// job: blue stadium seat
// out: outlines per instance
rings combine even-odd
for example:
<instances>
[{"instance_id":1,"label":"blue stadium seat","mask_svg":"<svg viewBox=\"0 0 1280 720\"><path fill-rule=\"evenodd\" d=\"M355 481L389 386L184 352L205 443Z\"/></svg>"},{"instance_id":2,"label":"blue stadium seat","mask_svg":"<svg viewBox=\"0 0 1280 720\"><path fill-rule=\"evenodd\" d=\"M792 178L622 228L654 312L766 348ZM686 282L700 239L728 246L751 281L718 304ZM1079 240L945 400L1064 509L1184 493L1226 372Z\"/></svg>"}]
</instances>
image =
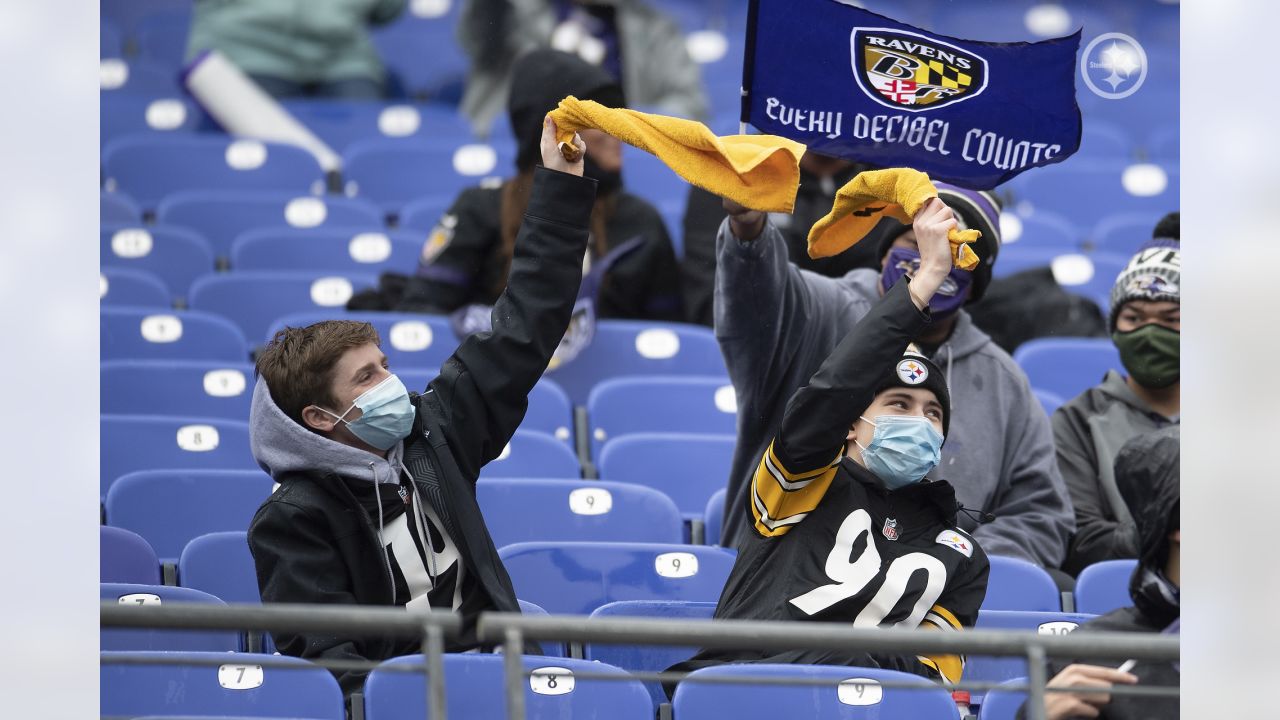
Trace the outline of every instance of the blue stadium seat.
<instances>
[{"instance_id":1,"label":"blue stadium seat","mask_svg":"<svg viewBox=\"0 0 1280 720\"><path fill-rule=\"evenodd\" d=\"M1151 238L1156 225L1163 215L1162 213L1123 213L1105 217L1095 225L1090 233L1090 243L1096 250L1130 258L1144 242Z\"/></svg>"},{"instance_id":2,"label":"blue stadium seat","mask_svg":"<svg viewBox=\"0 0 1280 720\"><path fill-rule=\"evenodd\" d=\"M100 18L100 58L118 58L123 56L123 36L117 25L111 20L105 16Z\"/></svg>"},{"instance_id":3,"label":"blue stadium seat","mask_svg":"<svg viewBox=\"0 0 1280 720\"><path fill-rule=\"evenodd\" d=\"M106 496L106 521L112 526L126 528L144 537L156 551L163 562L175 563L188 543L196 537L213 532L247 529L256 511L272 492L273 479L261 470L149 470L125 474L113 483Z\"/></svg>"},{"instance_id":4,"label":"blue stadium seat","mask_svg":"<svg viewBox=\"0 0 1280 720\"><path fill-rule=\"evenodd\" d=\"M540 477L547 478L581 478L581 467L577 457L565 443L548 434L531 430L518 430L498 457L483 467L480 474L482 478Z\"/></svg>"},{"instance_id":5,"label":"blue stadium seat","mask_svg":"<svg viewBox=\"0 0 1280 720\"><path fill-rule=\"evenodd\" d=\"M111 193L103 191L100 194L100 223L136 225L141 223L141 211L133 200L125 193Z\"/></svg>"},{"instance_id":6,"label":"blue stadium seat","mask_svg":"<svg viewBox=\"0 0 1280 720\"><path fill-rule=\"evenodd\" d=\"M100 526L100 583L132 583L158 585L161 581L160 565L157 555L145 539L133 532L116 527Z\"/></svg>"},{"instance_id":7,"label":"blue stadium seat","mask_svg":"<svg viewBox=\"0 0 1280 720\"><path fill-rule=\"evenodd\" d=\"M670 209L683 210L689 191L689 184L667 165L652 154L629 145L623 144L623 177L625 186L628 191L643 198L661 211Z\"/></svg>"},{"instance_id":8,"label":"blue stadium seat","mask_svg":"<svg viewBox=\"0 0 1280 720\"><path fill-rule=\"evenodd\" d=\"M1095 616L1077 613L1004 611L980 610L975 628L983 630L1001 630L1035 632L1045 635L1064 635ZM963 676L963 680L981 682L1004 682L1012 679L1026 676L1028 669L1025 657L1005 656L981 656L971 654L967 656ZM984 692L974 692L975 704L979 704Z\"/></svg>"},{"instance_id":9,"label":"blue stadium seat","mask_svg":"<svg viewBox=\"0 0 1280 720\"><path fill-rule=\"evenodd\" d=\"M1043 247L1034 247L1018 245L1003 252L995 267L994 273L996 277L1003 277L1034 268L1051 268L1056 282L1067 292L1084 296L1097 303L1103 312L1107 312L1107 298L1117 276L1128 259L1111 253L1095 252L1086 254L1074 249Z\"/></svg>"},{"instance_id":10,"label":"blue stadium seat","mask_svg":"<svg viewBox=\"0 0 1280 720\"><path fill-rule=\"evenodd\" d=\"M1067 216L1087 227L1107 215L1119 212L1167 212L1179 207L1179 175L1176 167L1101 161L1075 160L1023 174L1010 182L1010 188L1019 202L1027 201L1036 212L1046 210ZM1135 194L1125 187L1126 176L1132 190L1144 194Z\"/></svg>"},{"instance_id":11,"label":"blue stadium seat","mask_svg":"<svg viewBox=\"0 0 1280 720\"><path fill-rule=\"evenodd\" d=\"M1000 277L1011 273L1000 266L1010 255L1015 257L1026 249L1045 251L1052 249L1061 252L1073 252L1079 249L1082 232L1070 221L1048 211L1033 213L1027 216L1013 215L1017 229L1016 233L1004 228L1010 213L1002 214L1001 220L1003 232L1001 253L993 270Z\"/></svg>"},{"instance_id":12,"label":"blue stadium seat","mask_svg":"<svg viewBox=\"0 0 1280 720\"><path fill-rule=\"evenodd\" d=\"M1056 409L1065 403L1064 399L1055 393L1045 390L1033 388L1033 393L1047 415L1052 415Z\"/></svg>"},{"instance_id":13,"label":"blue stadium seat","mask_svg":"<svg viewBox=\"0 0 1280 720\"><path fill-rule=\"evenodd\" d=\"M377 276L372 274L344 273L245 271L206 275L193 282L189 295L189 306L193 309L220 314L234 322L251 342L260 343L268 339L267 331L276 319L293 313L331 311L336 315L344 312L346 303L354 293L377 285Z\"/></svg>"},{"instance_id":14,"label":"blue stadium seat","mask_svg":"<svg viewBox=\"0 0 1280 720\"><path fill-rule=\"evenodd\" d=\"M1156 128L1149 134L1146 146L1149 156L1155 161L1177 163L1180 158L1180 127L1175 124Z\"/></svg>"},{"instance_id":15,"label":"blue stadium seat","mask_svg":"<svg viewBox=\"0 0 1280 720\"><path fill-rule=\"evenodd\" d=\"M726 495L726 489L722 488L714 493L708 501L704 514L704 544L715 546L720 546L724 515Z\"/></svg>"},{"instance_id":16,"label":"blue stadium seat","mask_svg":"<svg viewBox=\"0 0 1280 720\"><path fill-rule=\"evenodd\" d=\"M709 602L717 601L734 562L734 552L703 546L637 543L531 542L502 547L498 553L511 576L517 596L537 603L553 614L588 614L598 607L618 600L685 600Z\"/></svg>"},{"instance_id":17,"label":"blue stadium seat","mask_svg":"<svg viewBox=\"0 0 1280 720\"><path fill-rule=\"evenodd\" d=\"M476 496L495 546L500 547L520 542L539 541L578 541L678 543L683 542L683 525L679 511L669 498L657 491L629 484L584 480L486 478L477 483Z\"/></svg>"},{"instance_id":18,"label":"blue stadium seat","mask_svg":"<svg viewBox=\"0 0 1280 720\"><path fill-rule=\"evenodd\" d=\"M1114 370L1124 373L1117 349L1109 338L1037 338L1024 343L1015 350L1014 359L1025 372L1032 387L1052 392L1065 399L1070 399L1101 382L1107 371Z\"/></svg>"},{"instance_id":19,"label":"blue stadium seat","mask_svg":"<svg viewBox=\"0 0 1280 720\"><path fill-rule=\"evenodd\" d=\"M208 242L196 233L184 228L167 226L117 225L104 223L100 230L100 264L105 267L118 267L147 271L164 281L176 297L185 297L193 281L198 277L214 270L214 258Z\"/></svg>"},{"instance_id":20,"label":"blue stadium seat","mask_svg":"<svg viewBox=\"0 0 1280 720\"><path fill-rule=\"evenodd\" d=\"M696 435L689 433L638 433L611 440L605 445L597 461L600 477L607 480L640 484L662 491L674 501L686 518L701 518L710 497L727 483L735 440L734 435Z\"/></svg>"},{"instance_id":21,"label":"blue stadium seat","mask_svg":"<svg viewBox=\"0 0 1280 720\"><path fill-rule=\"evenodd\" d=\"M574 448L573 427L573 411L564 392L552 381L544 378L538 381L528 395L528 408L519 429L553 436L570 448ZM396 360L391 360L391 368L411 391L422 392L430 381L438 375L440 368L417 369L416 365L397 364ZM386 334L382 333L384 350L390 359L391 353L387 348Z\"/></svg>"},{"instance_id":22,"label":"blue stadium seat","mask_svg":"<svg viewBox=\"0 0 1280 720\"><path fill-rule=\"evenodd\" d=\"M189 11L192 4L190 0L100 0L100 14L103 19L109 19L127 34L131 34L139 23L148 17L160 14L166 14Z\"/></svg>"},{"instance_id":23,"label":"blue stadium seat","mask_svg":"<svg viewBox=\"0 0 1280 720\"><path fill-rule=\"evenodd\" d=\"M1137 565L1137 560L1123 559L1097 562L1085 567L1078 576L1075 591L1076 610L1083 613L1103 614L1119 608L1132 606L1133 602L1129 593L1130 579Z\"/></svg>"},{"instance_id":24,"label":"blue stadium seat","mask_svg":"<svg viewBox=\"0 0 1280 720\"><path fill-rule=\"evenodd\" d=\"M247 363L222 363L210 361L156 360L120 360L100 363L101 412L105 414L160 415L181 415L224 418L230 420L247 421L254 382L254 367Z\"/></svg>"},{"instance_id":25,"label":"blue stadium seat","mask_svg":"<svg viewBox=\"0 0 1280 720\"><path fill-rule=\"evenodd\" d=\"M229 321L219 316L198 312L160 312L145 308L107 308L100 310L101 360L134 359L178 360L183 359L202 359L212 361L243 362L248 359L247 342L238 328Z\"/></svg>"},{"instance_id":26,"label":"blue stadium seat","mask_svg":"<svg viewBox=\"0 0 1280 720\"><path fill-rule=\"evenodd\" d=\"M230 265L235 271L256 270L333 272L344 273L372 273L395 272L401 274L415 273L425 238L421 233L364 228L282 229L252 229L239 236L232 245Z\"/></svg>"},{"instance_id":27,"label":"blue stadium seat","mask_svg":"<svg viewBox=\"0 0 1280 720\"><path fill-rule=\"evenodd\" d=\"M606 380L596 385L588 394L587 407L593 457L599 458L601 449L607 441L634 433L655 432L707 434L736 434L737 404L734 389L727 378L663 377L636 376Z\"/></svg>"},{"instance_id":28,"label":"blue stadium seat","mask_svg":"<svg viewBox=\"0 0 1280 720\"><path fill-rule=\"evenodd\" d=\"M100 419L101 434L100 489L104 498L116 479L133 471L155 469L255 469L257 465L250 451L248 423L221 419L162 416L103 415Z\"/></svg>"},{"instance_id":29,"label":"blue stadium seat","mask_svg":"<svg viewBox=\"0 0 1280 720\"><path fill-rule=\"evenodd\" d=\"M697 652L697 647L683 646L589 644L584 647L584 657L588 660L600 661L630 672L661 672L678 662L685 661ZM603 605L591 613L591 618L634 617L681 620L686 619L711 620L716 607L714 602L652 601L620 601ZM669 701L660 683L646 681L645 686L650 695L656 712L658 705Z\"/></svg>"},{"instance_id":30,"label":"blue stadium seat","mask_svg":"<svg viewBox=\"0 0 1280 720\"><path fill-rule=\"evenodd\" d=\"M177 69L160 67L148 62L113 57L100 59L100 86L101 94L136 95L146 97L171 97L180 95L182 91L179 82L179 74Z\"/></svg>"},{"instance_id":31,"label":"blue stadium seat","mask_svg":"<svg viewBox=\"0 0 1280 720\"><path fill-rule=\"evenodd\" d=\"M190 102L177 96L169 97L155 97L144 95L124 95L117 93L106 93L102 95L100 115L100 144L104 145L113 140L135 134L163 135L169 133L181 134L194 132L200 124L200 111Z\"/></svg>"},{"instance_id":32,"label":"blue stadium seat","mask_svg":"<svg viewBox=\"0 0 1280 720\"><path fill-rule=\"evenodd\" d=\"M100 651L187 651L232 652L241 650L240 634L233 631L181 631L144 628L102 628L100 634ZM224 605L223 601L216 597L196 590L161 585L102 583L100 587L101 601L123 604L158 605L168 602Z\"/></svg>"},{"instance_id":33,"label":"blue stadium seat","mask_svg":"<svg viewBox=\"0 0 1280 720\"><path fill-rule=\"evenodd\" d=\"M462 84L470 67L470 62L459 46L455 37L461 3L457 2L438 3L410 3L408 9L395 21L372 32L372 40L385 66L405 96L455 101L460 98Z\"/></svg>"},{"instance_id":34,"label":"blue stadium seat","mask_svg":"<svg viewBox=\"0 0 1280 720\"><path fill-rule=\"evenodd\" d=\"M168 287L160 278L148 271L116 267L103 267L100 271L100 305L105 306L117 306L141 308L151 308L167 310L172 307L172 296Z\"/></svg>"},{"instance_id":35,"label":"blue stadium seat","mask_svg":"<svg viewBox=\"0 0 1280 720\"><path fill-rule=\"evenodd\" d=\"M156 209L158 223L188 227L198 231L208 239L217 257L228 258L233 240L248 230L272 228L312 228L357 227L369 230L382 229L384 218L379 209L361 200L331 196L317 196L275 192L215 191L186 191L166 195Z\"/></svg>"},{"instance_id":36,"label":"blue stadium seat","mask_svg":"<svg viewBox=\"0 0 1280 720\"><path fill-rule=\"evenodd\" d=\"M325 669L301 659L252 653L138 652L102 652L100 664L100 712L103 717L135 717L179 714L205 717L306 718L310 720L345 720L346 716L342 691L333 675ZM164 662L127 664L111 662L117 658L149 659ZM259 664L269 661L273 663L270 667ZM206 664L186 664L194 661Z\"/></svg>"},{"instance_id":37,"label":"blue stadium seat","mask_svg":"<svg viewBox=\"0 0 1280 720\"><path fill-rule=\"evenodd\" d=\"M990 555L990 571L986 596L981 606L982 610L1011 610L1045 612L1057 612L1061 610L1061 599L1056 583L1044 569L1027 561L1018 558Z\"/></svg>"},{"instance_id":38,"label":"blue stadium seat","mask_svg":"<svg viewBox=\"0 0 1280 720\"><path fill-rule=\"evenodd\" d=\"M399 215L399 227L427 232L431 232L456 199L455 195L429 195L414 200L405 204L401 209Z\"/></svg>"},{"instance_id":39,"label":"blue stadium seat","mask_svg":"<svg viewBox=\"0 0 1280 720\"><path fill-rule=\"evenodd\" d=\"M470 141L472 136L468 123L453 105L394 102L314 99L285 99L282 104L294 117L339 154L357 142L374 139L427 141L447 138L462 143Z\"/></svg>"},{"instance_id":40,"label":"blue stadium seat","mask_svg":"<svg viewBox=\"0 0 1280 720\"><path fill-rule=\"evenodd\" d=\"M133 33L140 57L160 67L179 69L183 67L187 50L189 30L191 26L191 9L189 5L172 11L150 13L135 24Z\"/></svg>"},{"instance_id":41,"label":"blue stadium seat","mask_svg":"<svg viewBox=\"0 0 1280 720\"><path fill-rule=\"evenodd\" d=\"M988 692L984 697L978 716L979 720L1015 720L1019 710L1027 700L1027 693L1004 689L1019 686L1027 686L1027 677L1019 677L1002 683L1002 687Z\"/></svg>"},{"instance_id":42,"label":"blue stadium seat","mask_svg":"<svg viewBox=\"0 0 1280 720\"><path fill-rule=\"evenodd\" d=\"M354 144L343 154L346 194L371 200L388 211L397 211L407 203L424 195L455 195L464 189L479 184L484 178L504 176L512 171L515 153L513 144L509 141L495 143L455 142L447 139L437 141L389 140L380 139L364 141Z\"/></svg>"},{"instance_id":43,"label":"blue stadium seat","mask_svg":"<svg viewBox=\"0 0 1280 720\"><path fill-rule=\"evenodd\" d=\"M1105 120L1129 131L1136 137L1141 137L1152 128L1162 126L1179 117L1179 89L1176 84L1177 74L1166 72L1157 73L1153 67L1142 88L1130 99L1136 102L1106 100L1095 96L1082 87L1077 96L1087 123Z\"/></svg>"},{"instance_id":44,"label":"blue stadium seat","mask_svg":"<svg viewBox=\"0 0 1280 720\"><path fill-rule=\"evenodd\" d=\"M268 331L268 339L286 327L305 327L324 320L347 320L371 323L378 332L382 350L387 357L391 372L398 374L410 390L420 392L425 390L427 382L438 374L442 364L456 349L458 342L447 317L414 313L348 312L336 310L332 312L308 312L287 315L277 318Z\"/></svg>"},{"instance_id":45,"label":"blue stadium seat","mask_svg":"<svg viewBox=\"0 0 1280 720\"><path fill-rule=\"evenodd\" d=\"M919 676L890 670L837 666L807 665L741 664L705 668L694 672L678 686L673 699L673 716L689 720L732 717L736 720L773 720L780 717L794 717L801 707L805 716L854 720L878 720L882 718L911 718L921 720L953 720L956 716L956 706L946 688ZM826 685L763 685L692 682L697 677L774 678L787 676L830 680ZM918 687L882 687L881 682L906 683Z\"/></svg>"},{"instance_id":46,"label":"blue stadium seat","mask_svg":"<svg viewBox=\"0 0 1280 720\"><path fill-rule=\"evenodd\" d=\"M191 136L169 136L131 136L112 141L104 148L102 159L106 187L109 191L122 190L129 192L143 207L152 208L167 194L183 190L209 189L290 192L298 194L317 194L324 191L324 174L315 158L306 151L295 146L223 137Z\"/></svg>"},{"instance_id":47,"label":"blue stadium seat","mask_svg":"<svg viewBox=\"0 0 1280 720\"><path fill-rule=\"evenodd\" d=\"M544 654L553 657L571 657L566 650L564 643L560 642L543 640L538 642ZM522 614L533 616L544 616L548 615L545 609L534 603L528 601L517 599Z\"/></svg>"},{"instance_id":48,"label":"blue stadium seat","mask_svg":"<svg viewBox=\"0 0 1280 720\"><path fill-rule=\"evenodd\" d=\"M191 540L182 551L178 561L178 580L180 586L197 589L216 596L227 602L257 604L261 602L254 563L247 541L247 531L224 531L202 535Z\"/></svg>"},{"instance_id":49,"label":"blue stadium seat","mask_svg":"<svg viewBox=\"0 0 1280 720\"><path fill-rule=\"evenodd\" d=\"M574 405L585 405L591 388L601 381L618 377L638 375L728 376L717 341L709 328L685 324L622 320L603 320L597 323L593 340L575 359L547 373L567 392Z\"/></svg>"},{"instance_id":50,"label":"blue stadium seat","mask_svg":"<svg viewBox=\"0 0 1280 720\"><path fill-rule=\"evenodd\" d=\"M1108 160L1123 159L1134 160L1136 145L1134 137L1126 130L1103 120L1083 124L1080 146L1075 158Z\"/></svg>"},{"instance_id":51,"label":"blue stadium seat","mask_svg":"<svg viewBox=\"0 0 1280 720\"><path fill-rule=\"evenodd\" d=\"M640 682L628 678L625 672L605 664L576 659L527 655L522 657L523 667L533 675L523 682L525 711L528 720L549 720L567 718L578 720L652 720L653 715L648 696ZM498 719L507 717L503 657L492 654L446 654L443 659L447 702L448 717ZM391 659L370 673L364 687L364 717L368 720L399 720L409 718L428 718L424 674L385 669L394 666L424 666L421 654ZM618 679L600 680L575 677L575 673L602 673L616 675Z\"/></svg>"}]
</instances>

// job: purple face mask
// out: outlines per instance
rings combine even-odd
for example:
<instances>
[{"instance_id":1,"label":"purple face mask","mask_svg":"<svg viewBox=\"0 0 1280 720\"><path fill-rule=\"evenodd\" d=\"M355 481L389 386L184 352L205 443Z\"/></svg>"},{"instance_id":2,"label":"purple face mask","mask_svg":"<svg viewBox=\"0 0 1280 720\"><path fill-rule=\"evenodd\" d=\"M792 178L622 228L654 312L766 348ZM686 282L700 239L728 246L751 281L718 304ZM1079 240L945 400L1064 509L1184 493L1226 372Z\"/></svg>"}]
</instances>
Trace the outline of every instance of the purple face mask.
<instances>
[{"instance_id":1,"label":"purple face mask","mask_svg":"<svg viewBox=\"0 0 1280 720\"><path fill-rule=\"evenodd\" d=\"M968 290L972 283L972 276L970 272L953 268L930 301L930 309L935 319L945 317L955 313L962 307L967 299ZM919 269L920 257L918 251L896 247L889 251L881 277L881 287L887 293L901 278L909 272L913 274Z\"/></svg>"}]
</instances>

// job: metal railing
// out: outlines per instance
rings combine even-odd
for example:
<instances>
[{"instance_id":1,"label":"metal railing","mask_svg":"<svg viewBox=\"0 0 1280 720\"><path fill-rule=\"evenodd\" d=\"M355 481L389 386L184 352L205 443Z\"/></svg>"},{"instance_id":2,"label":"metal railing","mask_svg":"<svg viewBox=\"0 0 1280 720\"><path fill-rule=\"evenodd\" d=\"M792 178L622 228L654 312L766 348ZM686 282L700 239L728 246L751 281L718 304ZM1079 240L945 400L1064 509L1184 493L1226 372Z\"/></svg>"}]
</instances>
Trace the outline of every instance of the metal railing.
<instances>
[{"instance_id":1,"label":"metal railing","mask_svg":"<svg viewBox=\"0 0 1280 720\"><path fill-rule=\"evenodd\" d=\"M480 642L502 647L508 719L525 720L523 684L530 675L520 660L527 641L551 640L587 643L694 646L708 648L778 651L804 649L919 654L952 654L1026 657L1029 671L1027 687L1000 687L1028 693L1027 720L1044 720L1045 692L1070 692L1073 688L1046 688L1048 657L1115 660L1177 661L1181 655L1177 636L1108 632L1058 635L984 630L953 632L890 628L858 628L831 623L730 620L685 620L642 618L587 618L580 616L534 616L504 613L481 614L476 630ZM313 659L314 664L332 670L393 670L426 673L426 705L433 720L446 718L443 660L445 640L461 632L460 617L446 612L385 607L282 604L256 605L203 605L168 603L161 605L126 605L105 601L101 605L101 627L288 632L319 632L355 637L420 637L424 665L385 666L379 661ZM691 678L687 682L811 685L830 685L831 679L804 678L718 677L711 675ZM627 675L574 672L581 679L660 681L682 680L682 673L628 671ZM1114 695L1177 696L1178 688L1116 686L1109 691ZM109 663L157 663L166 661L137 656L103 656ZM960 682L955 689L989 690L997 683ZM295 663L262 659L260 666L296 667ZM918 684L881 681L883 687L921 688ZM210 659L211 664L225 664L223 657Z\"/></svg>"}]
</instances>

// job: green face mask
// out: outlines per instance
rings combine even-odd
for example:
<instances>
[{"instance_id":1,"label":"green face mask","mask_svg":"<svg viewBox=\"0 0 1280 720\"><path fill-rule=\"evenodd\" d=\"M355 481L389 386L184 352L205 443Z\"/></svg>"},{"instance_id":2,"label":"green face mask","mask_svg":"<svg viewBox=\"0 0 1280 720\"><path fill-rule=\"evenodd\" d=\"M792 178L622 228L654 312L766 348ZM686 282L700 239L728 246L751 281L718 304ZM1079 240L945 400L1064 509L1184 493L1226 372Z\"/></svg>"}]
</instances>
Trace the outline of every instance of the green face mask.
<instances>
[{"instance_id":1,"label":"green face mask","mask_svg":"<svg viewBox=\"0 0 1280 720\"><path fill-rule=\"evenodd\" d=\"M1136 382L1144 387L1158 389L1168 387L1180 379L1180 332L1152 323L1129 332L1115 332L1111 336L1119 352L1122 363Z\"/></svg>"}]
</instances>

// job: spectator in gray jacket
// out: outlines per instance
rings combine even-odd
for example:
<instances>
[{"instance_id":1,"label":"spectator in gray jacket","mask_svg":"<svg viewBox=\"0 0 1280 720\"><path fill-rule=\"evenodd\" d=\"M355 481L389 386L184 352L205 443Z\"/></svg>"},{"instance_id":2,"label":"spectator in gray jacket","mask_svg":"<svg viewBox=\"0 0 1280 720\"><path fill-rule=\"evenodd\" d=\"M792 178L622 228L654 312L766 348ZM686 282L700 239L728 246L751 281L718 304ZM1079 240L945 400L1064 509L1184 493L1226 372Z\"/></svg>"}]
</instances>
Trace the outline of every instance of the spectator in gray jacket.
<instances>
[{"instance_id":1,"label":"spectator in gray jacket","mask_svg":"<svg viewBox=\"0 0 1280 720\"><path fill-rule=\"evenodd\" d=\"M1118 450L1133 437L1178 423L1180 414L1180 263L1179 214L1175 212L1162 219L1153 232L1153 239L1144 244L1118 277L1111 294L1110 332L1128 376L1109 371L1102 382L1061 406L1052 417L1058 464L1071 495L1078 527L1063 568L1073 575L1095 561L1135 557L1138 549L1132 519L1116 488L1114 465Z\"/></svg>"},{"instance_id":2,"label":"spectator in gray jacket","mask_svg":"<svg viewBox=\"0 0 1280 720\"><path fill-rule=\"evenodd\" d=\"M1062 562L1074 523L1066 490L1055 465L1050 425L1019 366L974 325L961 306L983 294L999 247L998 208L993 195L938 184L941 199L955 211L962 227L978 228L984 236L975 249L982 262L972 274L955 272L950 288L943 287L930 303L934 320L926 334L915 341L944 372L950 388L954 417L941 462L929 476L950 481L962 506L978 511L961 520L961 527L974 535L988 554L1016 556L1052 569ZM749 491L751 476L771 437L776 436L787 399L808 379L831 350L874 305L884 290L920 261L911 228L887 219L877 229L883 270L855 269L840 278L829 278L799 269L788 261L785 237L763 214L726 201L730 213L717 238L718 261L715 282L715 329L737 396L739 411L738 441L729 480L723 534L724 544L733 547L741 535L750 532ZM876 243L876 234L861 242Z\"/></svg>"}]
</instances>

